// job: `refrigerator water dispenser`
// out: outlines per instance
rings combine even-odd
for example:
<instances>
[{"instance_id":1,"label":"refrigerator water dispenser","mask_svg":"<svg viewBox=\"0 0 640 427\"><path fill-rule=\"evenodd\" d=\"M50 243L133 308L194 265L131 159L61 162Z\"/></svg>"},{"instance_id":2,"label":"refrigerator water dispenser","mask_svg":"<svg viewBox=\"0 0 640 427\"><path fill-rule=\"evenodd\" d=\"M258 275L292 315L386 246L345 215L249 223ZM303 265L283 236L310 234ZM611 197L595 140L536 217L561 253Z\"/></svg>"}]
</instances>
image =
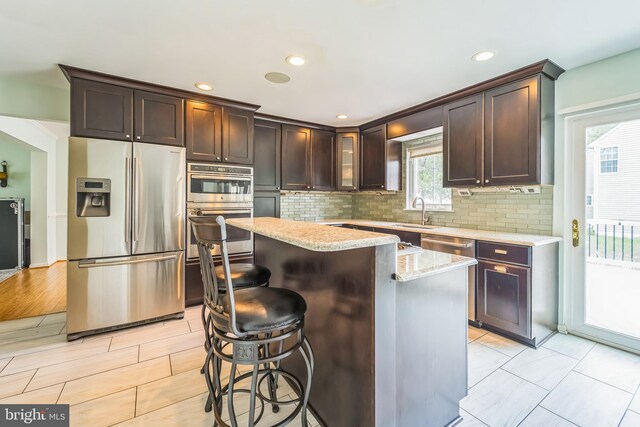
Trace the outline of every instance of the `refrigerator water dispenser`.
<instances>
[{"instance_id":1,"label":"refrigerator water dispenser","mask_svg":"<svg viewBox=\"0 0 640 427\"><path fill-rule=\"evenodd\" d=\"M98 178L77 178L76 183L76 215L79 217L108 217L110 214L111 202L111 180Z\"/></svg>"}]
</instances>

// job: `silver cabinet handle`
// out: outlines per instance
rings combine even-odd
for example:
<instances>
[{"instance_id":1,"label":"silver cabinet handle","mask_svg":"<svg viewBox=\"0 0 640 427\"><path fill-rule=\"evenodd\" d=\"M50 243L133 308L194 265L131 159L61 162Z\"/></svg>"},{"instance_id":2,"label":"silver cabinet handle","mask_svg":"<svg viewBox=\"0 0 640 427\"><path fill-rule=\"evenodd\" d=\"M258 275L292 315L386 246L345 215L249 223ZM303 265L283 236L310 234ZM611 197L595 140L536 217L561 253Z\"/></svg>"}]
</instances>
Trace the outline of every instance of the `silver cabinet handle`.
<instances>
[{"instance_id":1,"label":"silver cabinet handle","mask_svg":"<svg viewBox=\"0 0 640 427\"><path fill-rule=\"evenodd\" d=\"M130 138L130 135L128 134L125 135L126 138Z\"/></svg>"},{"instance_id":2,"label":"silver cabinet handle","mask_svg":"<svg viewBox=\"0 0 640 427\"><path fill-rule=\"evenodd\" d=\"M170 255L158 256L154 257L137 259L125 260L119 260L87 261L80 262L78 265L78 268L92 268L123 265L136 264L151 262L163 261L172 260L176 258L175 253Z\"/></svg>"},{"instance_id":3,"label":"silver cabinet handle","mask_svg":"<svg viewBox=\"0 0 640 427\"><path fill-rule=\"evenodd\" d=\"M276 185L275 189L278 190L281 188L277 186Z\"/></svg>"},{"instance_id":4,"label":"silver cabinet handle","mask_svg":"<svg viewBox=\"0 0 640 427\"><path fill-rule=\"evenodd\" d=\"M507 273L507 271L508 271L506 266L502 266L496 265L495 267L494 265L494 270L501 273Z\"/></svg>"},{"instance_id":5,"label":"silver cabinet handle","mask_svg":"<svg viewBox=\"0 0 640 427\"><path fill-rule=\"evenodd\" d=\"M472 243L459 243L444 241L438 240L436 239L424 238L425 237L421 238L421 242L428 243L438 244L459 248L469 248L474 244Z\"/></svg>"},{"instance_id":6,"label":"silver cabinet handle","mask_svg":"<svg viewBox=\"0 0 640 427\"><path fill-rule=\"evenodd\" d=\"M131 172L130 161L129 157L125 157L125 171L126 169L125 178L125 242L128 243L130 242L131 230L131 195L130 191L131 181Z\"/></svg>"},{"instance_id":7,"label":"silver cabinet handle","mask_svg":"<svg viewBox=\"0 0 640 427\"><path fill-rule=\"evenodd\" d=\"M222 159L218 156L218 157L215 158L218 160Z\"/></svg>"},{"instance_id":8,"label":"silver cabinet handle","mask_svg":"<svg viewBox=\"0 0 640 427\"><path fill-rule=\"evenodd\" d=\"M141 136L137 136L136 139L140 140L141 138Z\"/></svg>"},{"instance_id":9,"label":"silver cabinet handle","mask_svg":"<svg viewBox=\"0 0 640 427\"><path fill-rule=\"evenodd\" d=\"M489 183L489 180L487 179L486 178L485 183Z\"/></svg>"},{"instance_id":10,"label":"silver cabinet handle","mask_svg":"<svg viewBox=\"0 0 640 427\"><path fill-rule=\"evenodd\" d=\"M508 251L505 250L496 249L493 251L497 254L506 255L508 254Z\"/></svg>"},{"instance_id":11,"label":"silver cabinet handle","mask_svg":"<svg viewBox=\"0 0 640 427\"><path fill-rule=\"evenodd\" d=\"M480 184L481 181L480 180L476 180L476 183L479 184Z\"/></svg>"},{"instance_id":12,"label":"silver cabinet handle","mask_svg":"<svg viewBox=\"0 0 640 427\"><path fill-rule=\"evenodd\" d=\"M228 160L228 157L225 157L224 160Z\"/></svg>"}]
</instances>

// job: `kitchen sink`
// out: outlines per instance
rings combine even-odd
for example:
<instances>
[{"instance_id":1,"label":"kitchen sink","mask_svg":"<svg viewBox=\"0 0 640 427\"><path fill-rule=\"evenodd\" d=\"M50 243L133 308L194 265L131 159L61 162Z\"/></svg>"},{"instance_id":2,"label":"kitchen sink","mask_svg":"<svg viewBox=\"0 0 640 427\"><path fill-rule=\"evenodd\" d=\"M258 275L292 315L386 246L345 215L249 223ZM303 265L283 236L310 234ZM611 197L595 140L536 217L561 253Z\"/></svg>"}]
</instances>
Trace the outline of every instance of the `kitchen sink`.
<instances>
[{"instance_id":1,"label":"kitchen sink","mask_svg":"<svg viewBox=\"0 0 640 427\"><path fill-rule=\"evenodd\" d=\"M424 230L430 229L437 228L437 226L431 225L408 224L403 224L397 223L399 224L393 224L393 226L400 227L409 228L422 229L426 229Z\"/></svg>"}]
</instances>

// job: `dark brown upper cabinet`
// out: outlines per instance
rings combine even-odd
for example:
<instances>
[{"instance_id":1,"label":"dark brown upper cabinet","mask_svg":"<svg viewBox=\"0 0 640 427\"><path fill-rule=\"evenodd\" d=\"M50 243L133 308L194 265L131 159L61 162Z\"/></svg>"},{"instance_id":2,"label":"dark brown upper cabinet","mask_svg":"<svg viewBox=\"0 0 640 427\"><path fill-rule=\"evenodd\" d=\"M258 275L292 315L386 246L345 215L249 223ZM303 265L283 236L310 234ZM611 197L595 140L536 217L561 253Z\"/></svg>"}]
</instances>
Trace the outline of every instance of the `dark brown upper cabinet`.
<instances>
[{"instance_id":1,"label":"dark brown upper cabinet","mask_svg":"<svg viewBox=\"0 0 640 427\"><path fill-rule=\"evenodd\" d=\"M310 163L311 167L310 176L311 189L328 191L335 190L335 133L329 131L312 129L311 134L311 138Z\"/></svg>"},{"instance_id":2,"label":"dark brown upper cabinet","mask_svg":"<svg viewBox=\"0 0 640 427\"><path fill-rule=\"evenodd\" d=\"M466 186L481 186L482 178L483 110L483 95L479 94L453 102L445 106L443 110L443 179L445 187Z\"/></svg>"},{"instance_id":3,"label":"dark brown upper cabinet","mask_svg":"<svg viewBox=\"0 0 640 427\"><path fill-rule=\"evenodd\" d=\"M335 189L335 133L330 131L311 129L303 127L290 125L282 125L282 188L289 190L307 190L326 191Z\"/></svg>"},{"instance_id":4,"label":"dark brown upper cabinet","mask_svg":"<svg viewBox=\"0 0 640 427\"><path fill-rule=\"evenodd\" d=\"M184 114L183 99L171 96L142 91L134 91L134 132L135 136L134 141L141 142L183 146L184 124Z\"/></svg>"},{"instance_id":5,"label":"dark brown upper cabinet","mask_svg":"<svg viewBox=\"0 0 640 427\"><path fill-rule=\"evenodd\" d=\"M337 170L337 190L344 191L354 191L358 189L359 153L359 132L338 132L336 136Z\"/></svg>"},{"instance_id":6,"label":"dark brown upper cabinet","mask_svg":"<svg viewBox=\"0 0 640 427\"><path fill-rule=\"evenodd\" d=\"M224 162L252 165L254 161L254 115L253 111L249 111L227 107L223 107L222 126L223 132L222 144L223 148L222 153Z\"/></svg>"},{"instance_id":7,"label":"dark brown upper cabinet","mask_svg":"<svg viewBox=\"0 0 640 427\"><path fill-rule=\"evenodd\" d=\"M282 125L278 123L256 119L254 125L254 187L255 191L271 191L280 190L280 179L281 139Z\"/></svg>"},{"instance_id":8,"label":"dark brown upper cabinet","mask_svg":"<svg viewBox=\"0 0 640 427\"><path fill-rule=\"evenodd\" d=\"M271 217L280 218L280 191L272 191L268 192L264 191L254 192L254 199L253 203L254 207L254 217Z\"/></svg>"},{"instance_id":9,"label":"dark brown upper cabinet","mask_svg":"<svg viewBox=\"0 0 640 427\"><path fill-rule=\"evenodd\" d=\"M485 93L484 142L485 170L484 185L526 184L543 182L541 175L541 132L540 77L534 77L498 87ZM549 181L546 176L544 181Z\"/></svg>"},{"instance_id":10,"label":"dark brown upper cabinet","mask_svg":"<svg viewBox=\"0 0 640 427\"><path fill-rule=\"evenodd\" d=\"M253 112L219 106L203 102L189 100L186 104L186 133L187 159L195 161L222 162L241 164L253 164L253 140L254 136L253 121Z\"/></svg>"},{"instance_id":11,"label":"dark brown upper cabinet","mask_svg":"<svg viewBox=\"0 0 640 427\"><path fill-rule=\"evenodd\" d=\"M186 101L186 129L185 133L186 143L186 152L187 160L214 162L218 162L222 160L222 107L207 103L196 101Z\"/></svg>"},{"instance_id":12,"label":"dark brown upper cabinet","mask_svg":"<svg viewBox=\"0 0 640 427\"><path fill-rule=\"evenodd\" d=\"M71 135L76 136L122 140L132 140L133 128L133 89L80 79L73 79L72 90L71 117Z\"/></svg>"},{"instance_id":13,"label":"dark brown upper cabinet","mask_svg":"<svg viewBox=\"0 0 640 427\"><path fill-rule=\"evenodd\" d=\"M443 146L444 162L444 186L449 187L553 184L554 81L543 73L535 76L504 84L476 95L445 105L443 118L444 124Z\"/></svg>"},{"instance_id":14,"label":"dark brown upper cabinet","mask_svg":"<svg viewBox=\"0 0 640 427\"><path fill-rule=\"evenodd\" d=\"M289 190L309 190L311 186L309 177L310 167L310 147L311 131L310 129L297 126L283 125L282 128L282 188Z\"/></svg>"},{"instance_id":15,"label":"dark brown upper cabinet","mask_svg":"<svg viewBox=\"0 0 640 427\"><path fill-rule=\"evenodd\" d=\"M401 166L402 161L401 142L388 140L386 136L386 125L380 125L378 126L361 131L360 140L360 173L359 188L362 190L384 190L397 191L401 190L401 177L402 173Z\"/></svg>"}]
</instances>

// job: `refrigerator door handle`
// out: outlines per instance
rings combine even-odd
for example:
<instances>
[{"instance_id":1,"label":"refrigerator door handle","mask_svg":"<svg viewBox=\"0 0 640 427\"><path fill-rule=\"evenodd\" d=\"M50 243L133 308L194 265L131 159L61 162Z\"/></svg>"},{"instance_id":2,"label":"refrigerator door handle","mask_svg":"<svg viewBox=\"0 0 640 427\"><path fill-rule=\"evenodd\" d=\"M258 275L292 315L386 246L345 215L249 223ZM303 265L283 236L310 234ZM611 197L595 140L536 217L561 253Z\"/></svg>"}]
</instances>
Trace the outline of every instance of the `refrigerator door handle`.
<instances>
[{"instance_id":1,"label":"refrigerator door handle","mask_svg":"<svg viewBox=\"0 0 640 427\"><path fill-rule=\"evenodd\" d=\"M125 156L125 171L126 169L125 178L125 242L130 243L131 231L131 179L130 158Z\"/></svg>"},{"instance_id":2,"label":"refrigerator door handle","mask_svg":"<svg viewBox=\"0 0 640 427\"><path fill-rule=\"evenodd\" d=\"M133 177L135 189L134 195L135 203L133 215L133 238L136 243L139 239L140 229L140 188L139 165L139 161L137 157L134 157L133 167L134 165L133 173Z\"/></svg>"},{"instance_id":3,"label":"refrigerator door handle","mask_svg":"<svg viewBox=\"0 0 640 427\"><path fill-rule=\"evenodd\" d=\"M123 260L102 260L80 261L77 268L92 268L124 265L137 264L151 262L157 262L162 261L173 260L176 258L176 254L169 254L171 255L166 255L142 258L131 259Z\"/></svg>"}]
</instances>

